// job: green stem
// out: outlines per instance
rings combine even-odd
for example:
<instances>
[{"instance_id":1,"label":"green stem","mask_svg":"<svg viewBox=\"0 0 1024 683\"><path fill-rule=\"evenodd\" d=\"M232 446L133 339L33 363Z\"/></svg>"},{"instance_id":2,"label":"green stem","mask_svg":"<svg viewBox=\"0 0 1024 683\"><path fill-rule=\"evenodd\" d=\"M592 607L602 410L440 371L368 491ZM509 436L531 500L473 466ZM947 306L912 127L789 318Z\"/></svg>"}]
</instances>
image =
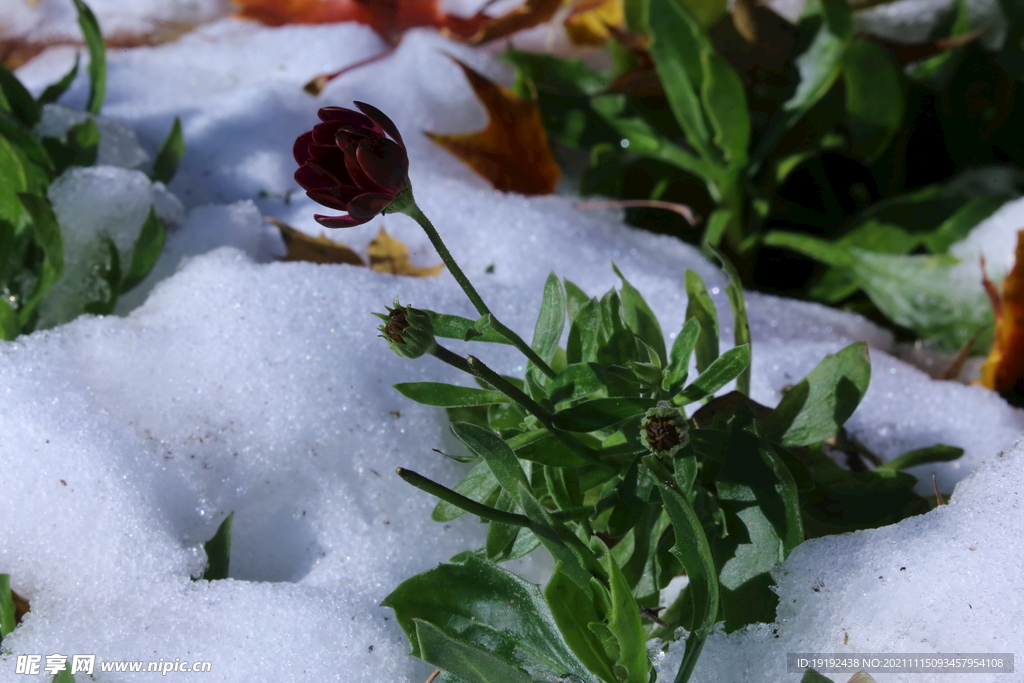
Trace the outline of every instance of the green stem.
<instances>
[{"instance_id":1,"label":"green stem","mask_svg":"<svg viewBox=\"0 0 1024 683\"><path fill-rule=\"evenodd\" d=\"M411 198L408 202L403 204L400 210L418 223L425 232L440 257L473 304L480 316L491 315L490 325L493 329L519 349L531 362L547 376L552 379L557 376L553 369L518 335L499 321L487 306L468 278L451 255L436 229Z\"/></svg>"},{"instance_id":2,"label":"green stem","mask_svg":"<svg viewBox=\"0 0 1024 683\"><path fill-rule=\"evenodd\" d=\"M428 493L465 511L491 521L516 526L529 528L532 524L526 516L500 510L475 501L413 471L399 467L395 471L402 479L415 487Z\"/></svg>"},{"instance_id":3,"label":"green stem","mask_svg":"<svg viewBox=\"0 0 1024 683\"><path fill-rule=\"evenodd\" d=\"M678 672L675 679L674 683L687 683L699 658L706 639L706 635L699 635L696 633L691 633L687 638L684 656Z\"/></svg>"}]
</instances>

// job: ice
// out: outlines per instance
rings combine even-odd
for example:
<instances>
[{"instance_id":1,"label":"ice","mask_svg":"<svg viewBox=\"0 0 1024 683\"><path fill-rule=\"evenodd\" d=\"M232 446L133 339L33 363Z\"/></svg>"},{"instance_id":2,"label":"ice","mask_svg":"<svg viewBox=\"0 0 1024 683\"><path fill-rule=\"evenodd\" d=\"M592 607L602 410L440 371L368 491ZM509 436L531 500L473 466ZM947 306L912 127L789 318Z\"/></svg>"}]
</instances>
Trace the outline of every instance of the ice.
<instances>
[{"instance_id":1,"label":"ice","mask_svg":"<svg viewBox=\"0 0 1024 683\"><path fill-rule=\"evenodd\" d=\"M83 111L52 104L43 106L41 119L34 130L41 137L49 137L63 139L68 129L73 126L91 119L96 123L100 136L97 152L96 164L115 166L132 169L139 168L151 160L149 154L140 146L133 130L123 125L104 117L93 117Z\"/></svg>"},{"instance_id":2,"label":"ice","mask_svg":"<svg viewBox=\"0 0 1024 683\"><path fill-rule=\"evenodd\" d=\"M693 268L704 278L722 319L723 346L732 343L732 326L722 273L682 241L626 228L618 211L581 211L568 196L531 198L497 193L418 131L462 132L482 126L483 113L447 52L505 83L511 74L489 55L447 42L431 31L411 31L393 54L333 81L317 99L301 91L308 79L382 52L387 46L365 26L268 27L223 18L162 46L111 52L106 117L138 134L139 148L152 155L177 115L183 120L187 151L171 190L184 209L137 170L109 167L76 170L61 180L61 226L87 236L104 229L129 246L130 225L155 199L178 218L152 276L121 303L123 317L85 318L0 346L0 568L32 603L32 613L3 646L15 653L99 654L99 660L210 660L212 673L169 673L178 681L343 680L349 683L424 681L430 669L408 657L405 639L379 601L402 580L483 541L482 526L466 518L445 525L429 522L432 499L397 480L395 466L409 467L451 485L465 469L430 450L453 450L443 411L407 402L388 385L415 380L467 382L436 359L403 360L387 350L371 314L394 300L464 315L474 312L448 273L425 279L390 276L355 267L274 262L282 242L261 216L269 214L316 235L315 206L293 186L291 142L314 123L317 107L369 100L393 117L408 141L416 197L500 319L529 337L545 277L553 270L595 296L618 284L611 262L645 295L670 340L685 318L684 271ZM799 680L781 670L785 651L1021 651L1020 516L1022 414L982 388L936 381L890 356L892 336L861 318L825 307L748 293L754 359L753 398L768 405L828 354L862 338L872 345L873 378L867 398L848 424L851 434L885 458L940 441L966 449L962 461L916 469L927 491L934 472L943 491L958 485L949 505L889 528L809 542L779 568L780 623L711 638L697 672L699 681ZM381 225L409 245L414 264L438 263L423 233L407 217L387 216L330 236L362 251ZM200 546L230 511L235 513L231 581L191 582L205 561ZM73 51L55 47L18 72L36 92L68 70ZM993 258L1005 248L1015 215L1006 207L990 219L995 237L972 236ZM506 348L470 347L501 372L522 373L522 362ZM80 108L89 88L81 76L62 103ZM155 673L98 674L100 681L156 681ZM545 575L541 554L516 569L537 582ZM10 657L0 661L0 682L21 681ZM670 651L662 677L672 676L679 654ZM144 5L138 16L164 13ZM879 683L908 679L878 675Z\"/></svg>"}]
</instances>

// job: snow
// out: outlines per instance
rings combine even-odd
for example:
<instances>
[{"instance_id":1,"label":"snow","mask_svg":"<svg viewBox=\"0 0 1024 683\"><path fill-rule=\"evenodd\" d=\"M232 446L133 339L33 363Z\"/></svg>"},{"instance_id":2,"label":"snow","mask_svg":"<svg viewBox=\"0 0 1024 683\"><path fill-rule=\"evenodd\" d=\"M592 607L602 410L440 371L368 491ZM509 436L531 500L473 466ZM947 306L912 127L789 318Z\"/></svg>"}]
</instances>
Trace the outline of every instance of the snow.
<instances>
[{"instance_id":1,"label":"snow","mask_svg":"<svg viewBox=\"0 0 1024 683\"><path fill-rule=\"evenodd\" d=\"M32 604L30 615L3 644L14 654L97 654L101 661L211 661L211 673L173 673L178 681L341 680L351 683L423 681L430 669L414 659L382 600L400 581L484 540L481 526L466 517L444 525L428 521L433 501L392 474L401 465L453 484L462 468L430 450L455 448L442 411L410 403L389 387L400 380L465 381L454 370L432 359L402 360L386 349L371 315L394 300L468 316L473 311L449 274L423 279L390 276L355 267L274 262L282 243L262 216L273 216L315 235L314 205L294 189L291 142L314 123L318 106L368 100L390 115L405 135L417 199L503 322L525 333L532 329L543 281L552 270L596 295L618 284L611 262L644 294L671 337L685 317L684 269L701 273L723 318L723 345L732 337L722 274L683 242L626 228L617 212L580 211L568 196L530 198L497 193L418 131L463 131L481 127L484 116L449 53L497 79L510 74L488 54L447 42L428 29L410 32L392 55L337 79L316 99L301 91L305 81L386 49L368 28L351 25L270 28L221 18L164 45L111 52L108 97L100 127L125 141L98 168L71 172L51 190L64 230L87 242L103 230L123 248L152 200L171 222L167 247L152 276L120 304L121 317L86 317L0 346L0 569ZM1024 595L1016 569L1024 521L1018 499L1024 473L1019 445L1024 416L984 389L935 380L891 356L892 336L858 317L824 307L747 293L754 347L753 398L774 406L783 387L806 374L823 356L859 339L870 341L874 375L867 398L848 424L850 433L886 458L940 441L966 449L961 461L918 468L927 490L933 473L944 492L957 486L949 505L891 527L807 542L779 570L780 622L710 639L694 678L703 681L798 680L784 672L785 652L1021 652ZM362 251L381 225L409 245L414 264L438 263L421 231L407 217L389 216L330 236ZM137 171L152 157L176 115L182 118L187 148L181 170L166 190ZM204 563L201 546L229 512L235 512L231 581L191 582ZM1002 208L969 242L996 263L1024 218L1024 204ZM66 71L74 50L56 46L19 71L35 92ZM95 3L101 19L129 7L138 22L161 20L171 3ZM521 362L505 348L474 347L496 370L521 373ZM540 551L514 569L542 581L546 560ZM211 15L216 4L185 4L174 21ZM154 673L104 673L98 681L156 681ZM81 108L88 90L81 77L62 103ZM0 662L0 683L22 681L10 656ZM879 683L920 680L918 674L879 675ZM1024 680L994 674L971 676L971 682ZM680 660L677 648L663 662L668 677Z\"/></svg>"}]
</instances>

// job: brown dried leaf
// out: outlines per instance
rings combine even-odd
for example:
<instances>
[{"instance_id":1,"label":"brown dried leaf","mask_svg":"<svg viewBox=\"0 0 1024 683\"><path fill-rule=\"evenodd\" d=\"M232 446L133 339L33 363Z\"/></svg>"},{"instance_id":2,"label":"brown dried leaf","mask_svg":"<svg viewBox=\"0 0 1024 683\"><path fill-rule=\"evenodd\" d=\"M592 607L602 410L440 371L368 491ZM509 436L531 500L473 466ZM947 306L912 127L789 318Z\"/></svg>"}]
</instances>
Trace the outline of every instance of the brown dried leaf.
<instances>
[{"instance_id":1,"label":"brown dried leaf","mask_svg":"<svg viewBox=\"0 0 1024 683\"><path fill-rule=\"evenodd\" d=\"M295 229L283 222L269 217L265 219L279 229L287 250L287 254L282 261L305 261L322 264L339 264L343 263L360 266L367 265L358 254L344 244L335 242L323 235L313 237Z\"/></svg>"},{"instance_id":2,"label":"brown dried leaf","mask_svg":"<svg viewBox=\"0 0 1024 683\"><path fill-rule=\"evenodd\" d=\"M473 45L477 45L509 36L519 31L537 26L551 19L561 6L564 0L526 0L524 4L499 17L491 17L482 11L468 18L461 18L450 15L445 16L441 32L449 37Z\"/></svg>"},{"instance_id":3,"label":"brown dried leaf","mask_svg":"<svg viewBox=\"0 0 1024 683\"><path fill-rule=\"evenodd\" d=\"M390 236L382 226L376 238L369 244L368 249L370 260L370 268L378 272L420 277L427 277L435 275L443 271L445 267L442 263L432 267L422 267L411 265L409 258L408 249L404 243Z\"/></svg>"},{"instance_id":4,"label":"brown dried leaf","mask_svg":"<svg viewBox=\"0 0 1024 683\"><path fill-rule=\"evenodd\" d=\"M493 82L458 60L453 60L461 67L476 95L487 112L488 122L484 129L473 133L449 134L425 133L429 138L453 154L490 182L496 190L532 195L553 193L560 176L560 170L552 155L538 104L534 101L522 99L505 87Z\"/></svg>"},{"instance_id":5,"label":"brown dried leaf","mask_svg":"<svg viewBox=\"0 0 1024 683\"><path fill-rule=\"evenodd\" d=\"M576 4L564 22L564 26L568 36L573 43L583 45L603 45L612 34L613 29L621 27L625 22L623 0L582 0Z\"/></svg>"},{"instance_id":6,"label":"brown dried leaf","mask_svg":"<svg viewBox=\"0 0 1024 683\"><path fill-rule=\"evenodd\" d=\"M232 0L239 15L273 26L288 24L313 24L355 21L369 26L386 38L395 39L407 29L422 26L441 26L446 16L439 11L437 0Z\"/></svg>"},{"instance_id":7,"label":"brown dried leaf","mask_svg":"<svg viewBox=\"0 0 1024 683\"><path fill-rule=\"evenodd\" d=\"M1013 268L1002 284L1002 292L996 294L993 300L996 323L993 348L981 368L979 383L1015 400L1024 399L1024 229L1017 234L1016 260ZM985 275L986 287L992 294L994 289Z\"/></svg>"}]
</instances>

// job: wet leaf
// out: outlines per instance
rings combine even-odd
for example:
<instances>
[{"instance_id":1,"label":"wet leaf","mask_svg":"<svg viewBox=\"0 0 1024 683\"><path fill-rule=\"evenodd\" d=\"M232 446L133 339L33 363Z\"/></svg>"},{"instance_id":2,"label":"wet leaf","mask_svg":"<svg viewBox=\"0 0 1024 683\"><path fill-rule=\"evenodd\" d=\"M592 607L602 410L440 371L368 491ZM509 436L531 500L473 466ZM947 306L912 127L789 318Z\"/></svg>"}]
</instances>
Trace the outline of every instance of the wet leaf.
<instances>
[{"instance_id":1,"label":"wet leaf","mask_svg":"<svg viewBox=\"0 0 1024 683\"><path fill-rule=\"evenodd\" d=\"M223 521L212 538L203 545L208 559L208 565L202 576L203 580L223 580L228 578L233 520L234 513L232 511Z\"/></svg>"},{"instance_id":2,"label":"wet leaf","mask_svg":"<svg viewBox=\"0 0 1024 683\"><path fill-rule=\"evenodd\" d=\"M426 277L438 274L444 270L444 264L428 267L413 266L409 260L408 249L404 243L390 236L382 226L377 236L368 246L368 252L370 260L370 268L378 272L419 277Z\"/></svg>"},{"instance_id":3,"label":"wet leaf","mask_svg":"<svg viewBox=\"0 0 1024 683\"><path fill-rule=\"evenodd\" d=\"M1024 396L1024 229L1018 232L1015 265L1003 282L995 313L996 323L994 345L980 372L979 383L1004 395Z\"/></svg>"},{"instance_id":4,"label":"wet leaf","mask_svg":"<svg viewBox=\"0 0 1024 683\"><path fill-rule=\"evenodd\" d=\"M534 101L520 98L507 88L491 81L462 62L455 60L464 72L477 97L487 112L488 122L484 129L472 133L450 134L426 133L429 138L456 156L499 190L530 195L553 193L560 177L560 170L552 155L538 104Z\"/></svg>"}]
</instances>

